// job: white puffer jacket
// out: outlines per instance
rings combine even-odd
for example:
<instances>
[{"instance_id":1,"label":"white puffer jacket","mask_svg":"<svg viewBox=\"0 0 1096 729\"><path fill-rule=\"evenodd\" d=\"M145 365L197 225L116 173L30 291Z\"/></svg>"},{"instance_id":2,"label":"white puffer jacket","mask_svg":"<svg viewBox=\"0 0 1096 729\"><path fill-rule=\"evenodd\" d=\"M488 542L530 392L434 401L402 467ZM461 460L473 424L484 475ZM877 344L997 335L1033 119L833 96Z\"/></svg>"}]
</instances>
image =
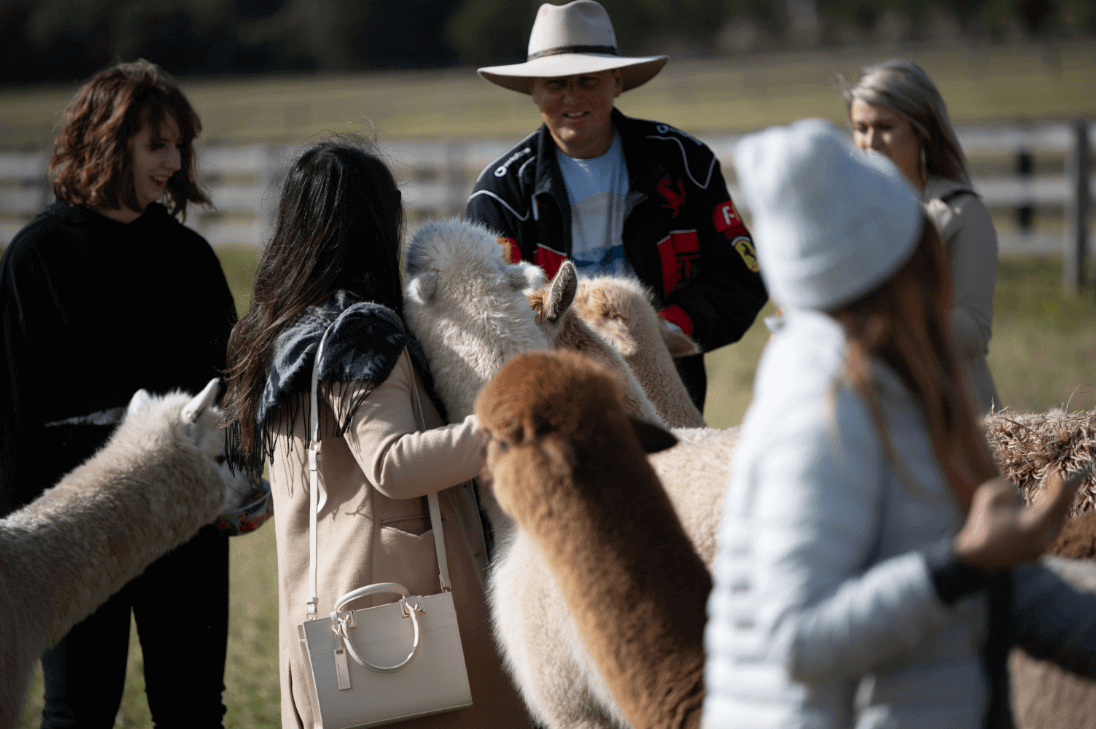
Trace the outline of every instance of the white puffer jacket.
<instances>
[{"instance_id":1,"label":"white puffer jacket","mask_svg":"<svg viewBox=\"0 0 1096 729\"><path fill-rule=\"evenodd\" d=\"M940 471L919 407L891 369L876 361L879 402L895 453L901 454L908 477L905 481L885 454L865 401L851 390L833 387L844 365L844 334L838 322L822 313L791 311L763 355L757 374L754 399L744 421L726 502L709 608L706 727L718 727L965 727L979 727L990 692L979 654L987 627L987 600L983 591L958 601L953 609L943 605L935 592L925 553L950 541L962 522L962 513Z\"/></svg>"}]
</instances>

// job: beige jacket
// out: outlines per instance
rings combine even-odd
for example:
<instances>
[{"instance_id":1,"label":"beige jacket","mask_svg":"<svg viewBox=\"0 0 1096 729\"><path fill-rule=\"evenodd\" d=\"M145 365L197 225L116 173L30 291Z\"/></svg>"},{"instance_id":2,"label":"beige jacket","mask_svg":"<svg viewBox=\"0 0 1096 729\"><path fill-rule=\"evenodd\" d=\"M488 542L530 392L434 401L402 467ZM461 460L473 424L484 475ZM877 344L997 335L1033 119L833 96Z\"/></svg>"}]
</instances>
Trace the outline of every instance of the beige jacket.
<instances>
[{"instance_id":1,"label":"beige jacket","mask_svg":"<svg viewBox=\"0 0 1096 729\"><path fill-rule=\"evenodd\" d=\"M972 384L975 401L980 413L987 413L991 406L998 409L1003 407L986 360L991 331L998 251L997 235L988 209L968 185L938 177L929 177L923 195L926 210L947 249L954 290L954 300L951 316L954 344L958 357L967 370Z\"/></svg>"},{"instance_id":2,"label":"beige jacket","mask_svg":"<svg viewBox=\"0 0 1096 729\"><path fill-rule=\"evenodd\" d=\"M319 615L327 615L339 597L353 589L376 582L399 582L417 595L440 592L437 562L425 494L439 492L450 575L474 707L402 723L398 727L529 727L527 712L504 670L493 639L485 599L486 549L471 479L480 472L483 456L480 428L474 416L447 427L430 400L405 349L387 380L375 388L358 406L344 438L323 438L321 474L328 498L317 519ZM307 670L296 627L305 620L309 590L309 516L306 408L296 407L290 438L279 436L271 469L279 575L279 664L283 729L315 726L307 689L298 678ZM411 387L417 387L428 431L418 432ZM384 595L355 601L354 608L392 601L397 597ZM339 411L336 393L319 407Z\"/></svg>"}]
</instances>

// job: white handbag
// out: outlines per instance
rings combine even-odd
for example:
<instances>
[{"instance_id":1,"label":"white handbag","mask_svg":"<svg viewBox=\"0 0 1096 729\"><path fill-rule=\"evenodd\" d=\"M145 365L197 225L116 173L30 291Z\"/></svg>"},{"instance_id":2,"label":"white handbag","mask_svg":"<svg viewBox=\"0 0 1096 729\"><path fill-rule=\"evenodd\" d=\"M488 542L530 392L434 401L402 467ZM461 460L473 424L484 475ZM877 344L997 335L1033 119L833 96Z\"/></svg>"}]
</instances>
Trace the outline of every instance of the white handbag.
<instances>
[{"instance_id":1,"label":"white handbag","mask_svg":"<svg viewBox=\"0 0 1096 729\"><path fill-rule=\"evenodd\" d=\"M327 617L317 617L318 590L316 528L318 510L322 507L318 471L321 459L317 393L319 364L327 332L318 347L312 376L310 409L311 443L308 454L310 474L310 566L311 596L307 602L308 618L298 626L300 644L309 671L304 675L313 709L316 729L348 729L370 727L471 706L472 701L448 572L440 509L436 493L428 496L429 510L440 574L441 594L415 596L398 583L379 583L352 590L338 599ZM346 608L355 599L382 593L398 594L399 602L355 610ZM414 386L419 429L426 429L417 390Z\"/></svg>"}]
</instances>

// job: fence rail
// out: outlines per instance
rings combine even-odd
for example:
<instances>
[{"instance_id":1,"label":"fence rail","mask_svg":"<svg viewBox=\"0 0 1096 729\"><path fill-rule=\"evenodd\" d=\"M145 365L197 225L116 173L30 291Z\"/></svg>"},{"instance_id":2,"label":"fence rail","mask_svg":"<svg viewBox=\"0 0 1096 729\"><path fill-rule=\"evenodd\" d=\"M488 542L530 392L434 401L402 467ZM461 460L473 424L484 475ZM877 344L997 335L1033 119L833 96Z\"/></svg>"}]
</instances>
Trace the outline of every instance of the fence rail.
<instances>
[{"instance_id":1,"label":"fence rail","mask_svg":"<svg viewBox=\"0 0 1096 729\"><path fill-rule=\"evenodd\" d=\"M1063 253L1066 285L1073 289L1081 284L1086 263L1087 227L1096 181L1091 179L1090 144L1096 136L1096 121L1000 124L961 127L957 131L962 147L975 164L974 185L991 209L1036 209L1062 214L1064 233L1051 235L1026 232L1000 234L1001 251L1007 253ZM298 147L254 144L229 147L206 147L199 149L200 171L216 207L213 211L196 210L187 221L215 246L259 246L270 228L276 195L273 185ZM513 140L483 139L451 141L394 141L383 150L392 159L408 210L413 217L460 215L478 174L511 145ZM16 232L53 198L45 176L48 158L45 152L0 152L0 245L6 245ZM730 181L732 198L741 200L730 172L733 147L741 135L715 135L703 138L719 158ZM978 158L1015 160L1019 172L979 174ZM1046 158L1037 175L1029 173L1032 158Z\"/></svg>"}]
</instances>

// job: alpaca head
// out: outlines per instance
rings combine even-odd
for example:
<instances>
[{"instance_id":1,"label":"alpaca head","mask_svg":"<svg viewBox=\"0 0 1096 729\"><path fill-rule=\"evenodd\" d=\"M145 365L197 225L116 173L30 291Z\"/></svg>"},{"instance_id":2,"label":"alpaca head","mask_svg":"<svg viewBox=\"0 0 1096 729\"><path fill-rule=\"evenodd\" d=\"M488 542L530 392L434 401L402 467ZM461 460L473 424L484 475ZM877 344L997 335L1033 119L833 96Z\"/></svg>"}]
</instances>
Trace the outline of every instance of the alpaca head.
<instances>
[{"instance_id":1,"label":"alpaca head","mask_svg":"<svg viewBox=\"0 0 1096 729\"><path fill-rule=\"evenodd\" d=\"M476 403L476 414L488 436L487 471L492 472L530 447L548 455L548 459L569 472L576 468L589 468L606 460L607 450L617 457L621 443L636 443L635 453L663 451L676 443L676 438L660 427L626 414L619 385L601 365L580 354L559 350L548 352L532 352L516 356L484 387Z\"/></svg>"},{"instance_id":2,"label":"alpaca head","mask_svg":"<svg viewBox=\"0 0 1096 729\"><path fill-rule=\"evenodd\" d=\"M166 416L173 418L181 441L192 446L203 456L215 465L225 486L224 499L224 513L236 512L257 491L269 491L269 484L255 484L241 471L233 471L226 462L225 445L226 432L223 426L223 414L216 404L218 394L220 390L220 379L214 378L195 396L187 397L179 393L158 397L143 389L137 391L131 399L126 412L126 421L131 427L143 419ZM264 507L248 521L251 529L256 528L269 515Z\"/></svg>"},{"instance_id":3,"label":"alpaca head","mask_svg":"<svg viewBox=\"0 0 1096 729\"><path fill-rule=\"evenodd\" d=\"M659 339L673 358L700 353L700 345L678 329L670 326L656 313L656 302L652 291L634 279L608 276L600 276L581 281L574 297L574 308L589 325L626 359L657 345Z\"/></svg>"},{"instance_id":4,"label":"alpaca head","mask_svg":"<svg viewBox=\"0 0 1096 729\"><path fill-rule=\"evenodd\" d=\"M629 365L617 350L608 343L582 319L572 306L576 293L586 283L579 281L574 264L566 260L548 286L529 293L530 305L536 315L536 320L554 349L577 352L601 364L620 387L625 409L628 414L660 425L664 422Z\"/></svg>"},{"instance_id":5,"label":"alpaca head","mask_svg":"<svg viewBox=\"0 0 1096 729\"><path fill-rule=\"evenodd\" d=\"M657 312L656 299L650 289L634 279L608 276L580 280L572 308L582 320L617 352L629 366L662 422L672 427L703 427L705 423L702 414L693 404L675 363L675 358L701 353L699 345L676 327L671 327Z\"/></svg>"},{"instance_id":6,"label":"alpaca head","mask_svg":"<svg viewBox=\"0 0 1096 729\"><path fill-rule=\"evenodd\" d=\"M463 418L473 411L475 398L482 386L493 377L509 358L520 352L548 348L548 341L536 323L525 293L542 286L546 280L540 268L528 263L509 263L505 251L498 243L496 235L482 226L455 218L427 223L414 234L405 251L406 288L404 306L404 321L425 350L438 393L452 418Z\"/></svg>"}]
</instances>

